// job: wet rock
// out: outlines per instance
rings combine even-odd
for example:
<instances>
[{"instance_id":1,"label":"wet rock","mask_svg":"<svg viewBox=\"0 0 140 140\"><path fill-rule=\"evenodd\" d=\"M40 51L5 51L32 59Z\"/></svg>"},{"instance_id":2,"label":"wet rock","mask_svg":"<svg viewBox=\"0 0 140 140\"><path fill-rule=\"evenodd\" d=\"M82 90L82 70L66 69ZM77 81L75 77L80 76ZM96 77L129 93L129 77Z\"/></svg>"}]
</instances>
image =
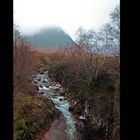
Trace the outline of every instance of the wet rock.
<instances>
[{"instance_id":1,"label":"wet rock","mask_svg":"<svg viewBox=\"0 0 140 140\"><path fill-rule=\"evenodd\" d=\"M62 86L58 83L57 82L55 86L59 88L62 88Z\"/></svg>"},{"instance_id":2,"label":"wet rock","mask_svg":"<svg viewBox=\"0 0 140 140\"><path fill-rule=\"evenodd\" d=\"M49 77L47 77L43 80L46 82L48 82L48 79L45 79Z\"/></svg>"},{"instance_id":3,"label":"wet rock","mask_svg":"<svg viewBox=\"0 0 140 140\"><path fill-rule=\"evenodd\" d=\"M50 88L49 87L48 83L46 86L45 84L46 88Z\"/></svg>"},{"instance_id":4,"label":"wet rock","mask_svg":"<svg viewBox=\"0 0 140 140\"><path fill-rule=\"evenodd\" d=\"M74 111L74 109L71 105L71 107L69 107L69 111L72 111L70 112Z\"/></svg>"},{"instance_id":5,"label":"wet rock","mask_svg":"<svg viewBox=\"0 0 140 140\"><path fill-rule=\"evenodd\" d=\"M55 92L59 92L60 89L58 88L54 88Z\"/></svg>"},{"instance_id":6,"label":"wet rock","mask_svg":"<svg viewBox=\"0 0 140 140\"><path fill-rule=\"evenodd\" d=\"M44 74L43 70L42 72L41 70L40 74Z\"/></svg>"},{"instance_id":7,"label":"wet rock","mask_svg":"<svg viewBox=\"0 0 140 140\"><path fill-rule=\"evenodd\" d=\"M79 115L79 119L82 120L86 120L86 118L85 117L81 115L80 117Z\"/></svg>"},{"instance_id":8,"label":"wet rock","mask_svg":"<svg viewBox=\"0 0 140 140\"><path fill-rule=\"evenodd\" d=\"M39 85L40 88L43 88L43 85Z\"/></svg>"},{"instance_id":9,"label":"wet rock","mask_svg":"<svg viewBox=\"0 0 140 140\"><path fill-rule=\"evenodd\" d=\"M44 94L44 92L39 92L39 94Z\"/></svg>"},{"instance_id":10,"label":"wet rock","mask_svg":"<svg viewBox=\"0 0 140 140\"><path fill-rule=\"evenodd\" d=\"M34 84L37 84L39 82L36 80L34 80Z\"/></svg>"},{"instance_id":11,"label":"wet rock","mask_svg":"<svg viewBox=\"0 0 140 140\"><path fill-rule=\"evenodd\" d=\"M77 105L77 101L74 101L73 104L73 106Z\"/></svg>"},{"instance_id":12,"label":"wet rock","mask_svg":"<svg viewBox=\"0 0 140 140\"><path fill-rule=\"evenodd\" d=\"M43 73L48 75L48 71L46 71Z\"/></svg>"},{"instance_id":13,"label":"wet rock","mask_svg":"<svg viewBox=\"0 0 140 140\"><path fill-rule=\"evenodd\" d=\"M41 78L37 78L37 81L41 81Z\"/></svg>"},{"instance_id":14,"label":"wet rock","mask_svg":"<svg viewBox=\"0 0 140 140\"><path fill-rule=\"evenodd\" d=\"M57 96L56 95L52 95L53 98L57 98Z\"/></svg>"},{"instance_id":15,"label":"wet rock","mask_svg":"<svg viewBox=\"0 0 140 140\"><path fill-rule=\"evenodd\" d=\"M41 108L41 104L39 102L38 106Z\"/></svg>"},{"instance_id":16,"label":"wet rock","mask_svg":"<svg viewBox=\"0 0 140 140\"><path fill-rule=\"evenodd\" d=\"M61 101L64 99L62 98L58 99Z\"/></svg>"}]
</instances>

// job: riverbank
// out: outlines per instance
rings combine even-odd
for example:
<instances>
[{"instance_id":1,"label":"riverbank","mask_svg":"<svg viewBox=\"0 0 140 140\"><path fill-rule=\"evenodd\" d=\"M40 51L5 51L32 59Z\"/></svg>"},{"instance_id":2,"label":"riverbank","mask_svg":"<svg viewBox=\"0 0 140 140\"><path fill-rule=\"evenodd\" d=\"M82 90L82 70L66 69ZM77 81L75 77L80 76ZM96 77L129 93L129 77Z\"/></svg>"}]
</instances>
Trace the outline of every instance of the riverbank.
<instances>
[{"instance_id":1,"label":"riverbank","mask_svg":"<svg viewBox=\"0 0 140 140\"><path fill-rule=\"evenodd\" d=\"M64 113L60 115L61 117L54 120L49 130L48 129L45 134L45 131L39 135L42 135L42 137L40 137L40 140L58 140L59 137L61 137L61 140L69 140L67 139L76 140L102 140L102 138L101 134L99 130L93 129L90 119L89 120L88 116L84 116L85 113L89 114L88 113L86 109L85 111L85 104L83 108L83 106L81 106L80 102L72 97L72 95L67 93L67 90L62 87L59 83L51 79L48 75L48 71L45 71L41 70L40 74L38 74L35 80L37 85L39 86L39 93L46 97L51 99L54 103L56 108L61 112ZM74 134L74 128L75 130L75 135L76 136L72 137ZM58 128L55 126L59 126ZM72 119L73 117L74 119L74 120ZM47 85L47 89L46 87Z\"/></svg>"},{"instance_id":2,"label":"riverbank","mask_svg":"<svg viewBox=\"0 0 140 140\"><path fill-rule=\"evenodd\" d=\"M21 93L14 95L14 121L13 119L14 125L14 140L18 140L16 139L23 140L34 140L34 137L37 132L42 128L43 128L44 124L47 129L49 128L54 119L55 113L56 115L56 110L54 106L50 100L39 95L36 96L32 96Z\"/></svg>"},{"instance_id":3,"label":"riverbank","mask_svg":"<svg viewBox=\"0 0 140 140\"><path fill-rule=\"evenodd\" d=\"M38 74L35 77L33 84L37 86L39 90L38 89L38 94L41 94L42 97L47 98L53 102L55 106L55 107L59 112L59 116L55 117L55 118L51 125L50 129L46 131L46 134L43 129L43 131L38 132L38 136L40 135L42 135L43 136L39 137L38 138L38 140L46 140L44 139L51 140L58 140L61 136L61 140L78 140L77 136L77 132L75 126L76 123L73 116L72 115L69 111L69 109L70 105L68 101L64 99L64 97L60 95L64 92L64 91L63 87L57 82L52 79L48 76L48 71L44 70L45 69L40 69ZM57 127L58 125L58 129Z\"/></svg>"},{"instance_id":4,"label":"riverbank","mask_svg":"<svg viewBox=\"0 0 140 140\"><path fill-rule=\"evenodd\" d=\"M104 139L102 133L101 129L95 129L97 128L97 124L93 124L89 113L89 108L87 107L89 107L86 101L85 100L83 104L82 105L79 99L78 101L78 97L77 99L72 93L69 92L71 91L66 90L64 97L66 99L70 102L71 106L70 107L71 112L76 120L77 124L76 122L76 128L80 138L79 140L102 140Z\"/></svg>"}]
</instances>

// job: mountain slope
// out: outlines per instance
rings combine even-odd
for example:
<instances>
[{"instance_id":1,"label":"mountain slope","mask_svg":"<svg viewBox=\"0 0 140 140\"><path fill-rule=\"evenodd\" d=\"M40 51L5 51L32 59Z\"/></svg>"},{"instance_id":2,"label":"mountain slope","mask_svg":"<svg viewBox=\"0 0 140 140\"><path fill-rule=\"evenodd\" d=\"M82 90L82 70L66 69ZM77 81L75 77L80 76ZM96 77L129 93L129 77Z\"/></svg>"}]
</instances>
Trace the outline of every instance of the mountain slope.
<instances>
[{"instance_id":1,"label":"mountain slope","mask_svg":"<svg viewBox=\"0 0 140 140\"><path fill-rule=\"evenodd\" d=\"M53 48L66 47L74 45L75 43L68 34L64 32L61 28L57 27L49 27L47 28L40 31L40 32L30 36L27 36L27 38L34 46L39 48L42 49Z\"/></svg>"}]
</instances>

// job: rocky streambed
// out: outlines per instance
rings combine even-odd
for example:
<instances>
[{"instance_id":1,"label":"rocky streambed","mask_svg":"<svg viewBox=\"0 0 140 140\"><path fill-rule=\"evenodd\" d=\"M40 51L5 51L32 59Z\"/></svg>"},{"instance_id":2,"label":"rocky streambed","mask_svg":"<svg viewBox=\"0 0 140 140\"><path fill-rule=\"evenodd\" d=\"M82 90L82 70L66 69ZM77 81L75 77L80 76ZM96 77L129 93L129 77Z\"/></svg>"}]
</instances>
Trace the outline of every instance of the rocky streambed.
<instances>
[{"instance_id":1,"label":"rocky streambed","mask_svg":"<svg viewBox=\"0 0 140 140\"><path fill-rule=\"evenodd\" d=\"M53 81L48 75L48 71L44 71L40 70L40 72L36 75L34 80L33 83L35 85L38 87L38 94L42 94L42 96L49 98L54 104L56 108L56 109L60 111L60 113L59 117L56 118L53 122L50 129L46 132L44 136L42 136L42 140L60 140L58 139L65 140L81 140L80 135L77 130L76 127L76 123L77 123L75 119L69 110L70 104L61 94L61 93L65 92L62 90L64 90L62 86L57 82Z\"/></svg>"}]
</instances>

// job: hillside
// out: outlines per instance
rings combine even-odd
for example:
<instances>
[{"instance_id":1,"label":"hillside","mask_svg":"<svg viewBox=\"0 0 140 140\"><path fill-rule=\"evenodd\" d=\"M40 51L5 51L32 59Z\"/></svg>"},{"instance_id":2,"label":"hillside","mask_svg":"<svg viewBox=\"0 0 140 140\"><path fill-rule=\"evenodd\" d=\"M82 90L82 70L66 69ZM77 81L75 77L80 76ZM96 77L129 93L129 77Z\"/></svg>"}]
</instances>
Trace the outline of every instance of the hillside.
<instances>
[{"instance_id":1,"label":"hillside","mask_svg":"<svg viewBox=\"0 0 140 140\"><path fill-rule=\"evenodd\" d=\"M29 36L27 36L27 38L33 45L34 46L41 49L55 48L64 47L68 47L74 45L75 43L68 34L59 27L50 27L43 29L39 32Z\"/></svg>"}]
</instances>

